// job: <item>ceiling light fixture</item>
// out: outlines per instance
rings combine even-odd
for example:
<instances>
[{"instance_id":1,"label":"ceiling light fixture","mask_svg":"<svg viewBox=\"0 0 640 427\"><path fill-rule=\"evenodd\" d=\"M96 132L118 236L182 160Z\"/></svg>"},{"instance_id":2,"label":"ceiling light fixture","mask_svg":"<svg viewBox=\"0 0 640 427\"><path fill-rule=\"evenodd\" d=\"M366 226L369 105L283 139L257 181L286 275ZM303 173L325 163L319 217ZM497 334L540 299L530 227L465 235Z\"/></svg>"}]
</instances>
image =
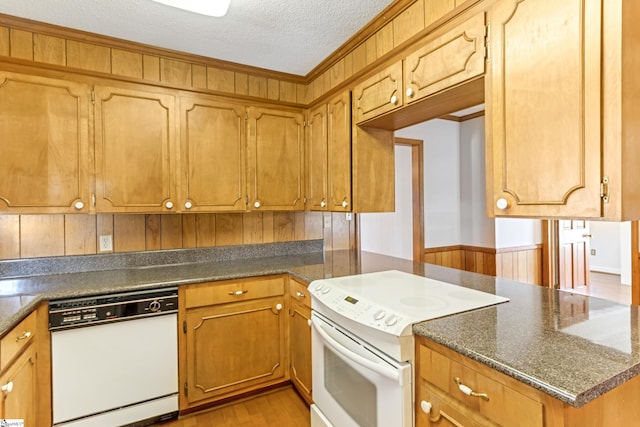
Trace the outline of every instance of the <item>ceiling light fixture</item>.
<instances>
[{"instance_id":1,"label":"ceiling light fixture","mask_svg":"<svg viewBox=\"0 0 640 427\"><path fill-rule=\"evenodd\" d=\"M152 0L172 7L173 7L208 16L221 17L227 13L231 0Z\"/></svg>"}]
</instances>

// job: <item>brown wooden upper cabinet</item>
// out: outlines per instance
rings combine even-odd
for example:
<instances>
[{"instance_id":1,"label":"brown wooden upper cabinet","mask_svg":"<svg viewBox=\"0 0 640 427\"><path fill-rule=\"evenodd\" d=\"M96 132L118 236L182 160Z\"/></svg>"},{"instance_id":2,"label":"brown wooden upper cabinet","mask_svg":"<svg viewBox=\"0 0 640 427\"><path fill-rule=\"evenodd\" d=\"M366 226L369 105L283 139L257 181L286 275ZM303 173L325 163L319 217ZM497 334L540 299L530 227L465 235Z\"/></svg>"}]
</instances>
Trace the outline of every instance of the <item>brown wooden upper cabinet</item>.
<instances>
[{"instance_id":1,"label":"brown wooden upper cabinet","mask_svg":"<svg viewBox=\"0 0 640 427\"><path fill-rule=\"evenodd\" d=\"M403 105L402 61L398 61L365 80L356 85L353 90L353 111L355 123L360 123L380 115L391 111Z\"/></svg>"},{"instance_id":2,"label":"brown wooden upper cabinet","mask_svg":"<svg viewBox=\"0 0 640 427\"><path fill-rule=\"evenodd\" d=\"M182 211L228 211L245 210L246 183L246 170L245 106L201 97L181 98L181 177L182 181L180 202Z\"/></svg>"},{"instance_id":3,"label":"brown wooden upper cabinet","mask_svg":"<svg viewBox=\"0 0 640 427\"><path fill-rule=\"evenodd\" d=\"M327 103L319 106L309 111L307 125L307 209L325 211L351 211L351 107L350 92L346 91L333 98Z\"/></svg>"},{"instance_id":4,"label":"brown wooden upper cabinet","mask_svg":"<svg viewBox=\"0 0 640 427\"><path fill-rule=\"evenodd\" d=\"M176 124L175 97L169 94L134 88L95 86L95 140L96 212L168 212L175 211L178 202L176 176Z\"/></svg>"},{"instance_id":5,"label":"brown wooden upper cabinet","mask_svg":"<svg viewBox=\"0 0 640 427\"><path fill-rule=\"evenodd\" d=\"M257 107L250 107L246 110L248 114L247 173L248 208L252 210L304 210L303 190L304 186L304 115L300 112L291 110L280 110Z\"/></svg>"},{"instance_id":6,"label":"brown wooden upper cabinet","mask_svg":"<svg viewBox=\"0 0 640 427\"><path fill-rule=\"evenodd\" d=\"M89 126L88 122L89 96L88 86L80 83L4 71L0 71L0 157L2 164L0 168L0 213L65 213L88 212L90 207L89 164Z\"/></svg>"},{"instance_id":7,"label":"brown wooden upper cabinet","mask_svg":"<svg viewBox=\"0 0 640 427\"><path fill-rule=\"evenodd\" d=\"M409 104L473 78L480 76L485 73L485 13L480 13L467 20L428 42L407 56L404 61L404 104Z\"/></svg>"},{"instance_id":8,"label":"brown wooden upper cabinet","mask_svg":"<svg viewBox=\"0 0 640 427\"><path fill-rule=\"evenodd\" d=\"M637 68L640 54L632 41L640 40L640 30L632 17L640 15L640 6L635 1L570 0L559 2L548 0L498 0L489 10L490 36L490 71L486 79L487 119L486 133L487 153L487 206L489 215L564 217L603 217L611 219L638 219L640 215L640 172L635 164L640 157L640 130L637 125L640 109L637 99L640 89Z\"/></svg>"}]
</instances>

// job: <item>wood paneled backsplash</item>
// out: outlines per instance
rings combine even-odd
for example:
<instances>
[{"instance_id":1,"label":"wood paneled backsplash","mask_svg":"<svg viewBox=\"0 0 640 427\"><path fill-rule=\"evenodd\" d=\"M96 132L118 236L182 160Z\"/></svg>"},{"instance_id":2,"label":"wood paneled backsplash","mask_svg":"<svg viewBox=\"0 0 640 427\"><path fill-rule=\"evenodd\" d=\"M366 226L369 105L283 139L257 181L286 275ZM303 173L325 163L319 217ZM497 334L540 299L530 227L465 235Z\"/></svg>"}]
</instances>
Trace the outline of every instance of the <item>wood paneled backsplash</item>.
<instances>
[{"instance_id":1,"label":"wood paneled backsplash","mask_svg":"<svg viewBox=\"0 0 640 427\"><path fill-rule=\"evenodd\" d=\"M294 241L324 239L326 250L355 248L355 221L347 221L345 215L340 213L304 212L248 212L244 213L188 214L120 214L74 215L0 215L0 259L11 259L104 253L99 251L99 235L112 235L113 252L146 251ZM330 218L331 227L324 227L326 217Z\"/></svg>"}]
</instances>

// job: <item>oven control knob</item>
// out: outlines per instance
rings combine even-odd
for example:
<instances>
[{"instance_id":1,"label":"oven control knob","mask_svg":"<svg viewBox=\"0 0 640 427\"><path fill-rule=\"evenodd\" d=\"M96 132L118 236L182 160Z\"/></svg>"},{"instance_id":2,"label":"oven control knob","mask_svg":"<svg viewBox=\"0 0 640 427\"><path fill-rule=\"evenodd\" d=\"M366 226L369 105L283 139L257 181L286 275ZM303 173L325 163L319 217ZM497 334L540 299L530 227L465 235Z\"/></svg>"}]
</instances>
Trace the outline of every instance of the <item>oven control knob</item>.
<instances>
[{"instance_id":1,"label":"oven control knob","mask_svg":"<svg viewBox=\"0 0 640 427\"><path fill-rule=\"evenodd\" d=\"M149 310L152 312L157 312L160 310L161 306L161 305L158 301L154 300L149 305Z\"/></svg>"},{"instance_id":2,"label":"oven control knob","mask_svg":"<svg viewBox=\"0 0 640 427\"><path fill-rule=\"evenodd\" d=\"M315 286L315 290L317 291L321 291L323 287L323 285L322 284L318 284Z\"/></svg>"},{"instance_id":3,"label":"oven control knob","mask_svg":"<svg viewBox=\"0 0 640 427\"><path fill-rule=\"evenodd\" d=\"M396 324L398 320L398 318L397 316L392 314L385 320L385 324L388 326L392 326Z\"/></svg>"},{"instance_id":4,"label":"oven control knob","mask_svg":"<svg viewBox=\"0 0 640 427\"><path fill-rule=\"evenodd\" d=\"M380 320L384 318L386 314L387 313L383 310L379 310L374 313L374 319L376 320Z\"/></svg>"},{"instance_id":5,"label":"oven control knob","mask_svg":"<svg viewBox=\"0 0 640 427\"><path fill-rule=\"evenodd\" d=\"M328 286L321 288L321 293L324 294L326 294L330 292L331 290L332 289Z\"/></svg>"}]
</instances>

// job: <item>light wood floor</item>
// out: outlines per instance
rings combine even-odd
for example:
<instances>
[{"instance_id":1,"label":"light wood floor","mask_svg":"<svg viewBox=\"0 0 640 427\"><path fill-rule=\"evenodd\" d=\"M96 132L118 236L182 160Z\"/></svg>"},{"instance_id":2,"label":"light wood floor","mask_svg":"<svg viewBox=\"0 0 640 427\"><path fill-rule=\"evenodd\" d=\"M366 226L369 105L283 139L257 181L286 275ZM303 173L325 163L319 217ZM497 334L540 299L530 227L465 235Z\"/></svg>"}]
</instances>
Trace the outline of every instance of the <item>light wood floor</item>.
<instances>
[{"instance_id":1,"label":"light wood floor","mask_svg":"<svg viewBox=\"0 0 640 427\"><path fill-rule=\"evenodd\" d=\"M579 290L575 290L574 292L610 300L625 304L631 304L631 286L621 284L620 279L620 275L595 272L591 271L590 274L590 284L589 289Z\"/></svg>"},{"instance_id":2,"label":"light wood floor","mask_svg":"<svg viewBox=\"0 0 640 427\"><path fill-rule=\"evenodd\" d=\"M310 421L309 408L292 387L285 387L252 398L216 408L184 416L177 420L155 425L159 427L261 427L310 427Z\"/></svg>"}]
</instances>

